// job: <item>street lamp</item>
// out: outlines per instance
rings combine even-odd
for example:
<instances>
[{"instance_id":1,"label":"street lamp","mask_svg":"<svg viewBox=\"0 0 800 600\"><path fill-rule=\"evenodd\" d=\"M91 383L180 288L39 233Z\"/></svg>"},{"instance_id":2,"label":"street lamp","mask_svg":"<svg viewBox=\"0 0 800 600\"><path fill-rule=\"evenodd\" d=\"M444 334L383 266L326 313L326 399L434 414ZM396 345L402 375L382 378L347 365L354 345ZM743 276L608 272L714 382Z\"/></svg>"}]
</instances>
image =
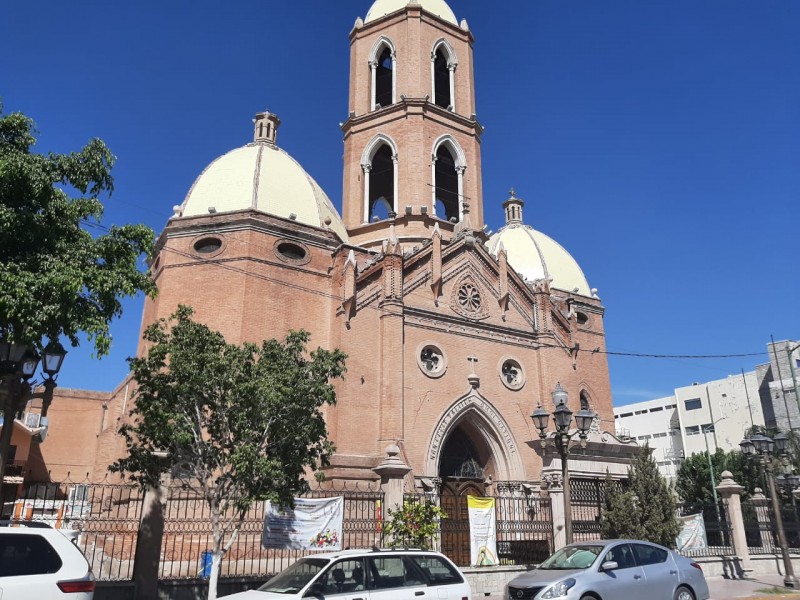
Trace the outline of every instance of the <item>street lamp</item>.
<instances>
[{"instance_id":1,"label":"street lamp","mask_svg":"<svg viewBox=\"0 0 800 600\"><path fill-rule=\"evenodd\" d=\"M46 418L47 412L53 398L53 391L56 387L55 378L61 368L66 352L61 344L53 340L44 348L42 357L32 348L0 339L0 404L3 410L3 421L0 433L0 492L2 488L9 455L15 417L32 399L42 399L42 419ZM44 390L40 392L33 392L34 384L30 382L40 364L45 375L42 383Z\"/></svg>"},{"instance_id":2,"label":"street lamp","mask_svg":"<svg viewBox=\"0 0 800 600\"><path fill-rule=\"evenodd\" d=\"M559 382L552 393L552 398L555 408L552 414L556 431L547 432L550 414L540 404L537 409L532 412L531 417L535 426L539 431L539 435L545 448L549 437L560 456L562 469L565 534L567 544L572 543L572 518L568 462L568 456L575 444L574 438L578 435L580 447L585 447L588 433L596 416L595 412L588 409L581 409L575 415L576 430L570 432L573 413L567 406L568 394Z\"/></svg>"},{"instance_id":3,"label":"street lamp","mask_svg":"<svg viewBox=\"0 0 800 600\"><path fill-rule=\"evenodd\" d=\"M794 347L789 348L787 343L786 351L791 373L796 402L798 406L798 409L800 409L800 392L798 388L797 374L796 373L795 364L792 359L792 353L799 348L800 348L800 344L796 344Z\"/></svg>"},{"instance_id":4,"label":"street lamp","mask_svg":"<svg viewBox=\"0 0 800 600\"><path fill-rule=\"evenodd\" d=\"M788 444L788 437L783 434L776 435L774 439L761 434L755 434L743 440L740 444L743 455L751 457L757 457L759 464L766 475L777 531L778 541L781 552L785 570L784 585L789 588L798 588L798 581L794 574L793 566L789 554L780 506L776 489L772 463L773 451L776 451L781 458L785 457Z\"/></svg>"}]
</instances>

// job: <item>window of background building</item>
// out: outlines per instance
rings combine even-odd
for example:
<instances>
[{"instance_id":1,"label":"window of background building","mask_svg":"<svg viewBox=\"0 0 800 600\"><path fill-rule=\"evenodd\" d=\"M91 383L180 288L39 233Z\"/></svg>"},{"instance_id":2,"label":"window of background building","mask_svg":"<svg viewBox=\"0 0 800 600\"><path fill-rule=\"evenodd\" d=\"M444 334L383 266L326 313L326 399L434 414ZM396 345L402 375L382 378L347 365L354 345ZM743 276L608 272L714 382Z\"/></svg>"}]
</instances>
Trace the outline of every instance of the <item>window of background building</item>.
<instances>
[{"instance_id":1,"label":"window of background building","mask_svg":"<svg viewBox=\"0 0 800 600\"><path fill-rule=\"evenodd\" d=\"M698 435L700 434L700 427L698 426L690 426L685 428L685 431L687 436Z\"/></svg>"},{"instance_id":2,"label":"window of background building","mask_svg":"<svg viewBox=\"0 0 800 600\"><path fill-rule=\"evenodd\" d=\"M625 413L621 415L620 414L620 418L625 418L633 416L633 413Z\"/></svg>"},{"instance_id":3,"label":"window of background building","mask_svg":"<svg viewBox=\"0 0 800 600\"><path fill-rule=\"evenodd\" d=\"M700 398L695 398L693 399L685 400L685 409L688 411L700 409L702 408L702 402Z\"/></svg>"},{"instance_id":4,"label":"window of background building","mask_svg":"<svg viewBox=\"0 0 800 600\"><path fill-rule=\"evenodd\" d=\"M640 410L635 412L636 415L646 414L649 411L645 410Z\"/></svg>"},{"instance_id":5,"label":"window of background building","mask_svg":"<svg viewBox=\"0 0 800 600\"><path fill-rule=\"evenodd\" d=\"M656 408L649 409L651 413L663 411L663 407L656 407Z\"/></svg>"},{"instance_id":6,"label":"window of background building","mask_svg":"<svg viewBox=\"0 0 800 600\"><path fill-rule=\"evenodd\" d=\"M710 424L705 424L701 426L701 430L708 433L711 433L715 431L715 427L713 423L708 423Z\"/></svg>"}]
</instances>

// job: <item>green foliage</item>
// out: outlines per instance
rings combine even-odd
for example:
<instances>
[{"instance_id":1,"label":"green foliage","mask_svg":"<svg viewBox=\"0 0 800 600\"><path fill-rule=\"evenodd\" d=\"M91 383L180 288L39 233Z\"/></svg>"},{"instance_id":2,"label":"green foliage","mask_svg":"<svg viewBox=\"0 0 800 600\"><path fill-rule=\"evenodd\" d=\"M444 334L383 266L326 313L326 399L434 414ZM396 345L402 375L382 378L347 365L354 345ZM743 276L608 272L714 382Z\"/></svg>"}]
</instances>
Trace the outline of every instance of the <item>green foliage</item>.
<instances>
[{"instance_id":1,"label":"green foliage","mask_svg":"<svg viewBox=\"0 0 800 600\"><path fill-rule=\"evenodd\" d=\"M330 380L343 376L345 355L337 350L305 350L310 335L303 331L290 332L284 341L270 340L259 346L252 344L234 345L226 343L222 334L192 320L192 310L182 305L169 321L162 320L145 329L144 339L151 345L147 356L129 360L137 386L132 422L119 429L128 446L128 456L113 464L112 471L128 473L142 485L156 485L161 474L177 467L200 489L212 509L233 505L242 514L257 500L269 500L282 505L291 504L294 496L309 489L303 473L326 464L334 448L327 440L327 430L321 408L335 403L335 391Z\"/></svg>"},{"instance_id":2,"label":"green foliage","mask_svg":"<svg viewBox=\"0 0 800 600\"><path fill-rule=\"evenodd\" d=\"M226 343L222 334L192 320L192 309L181 305L168 322L162 319L147 328L143 337L150 347L146 357L129 359L137 386L131 423L124 424L119 431L127 443L128 455L112 465L111 472L127 473L142 486L157 486L163 473L171 472L204 499L210 511L213 563L208 598L215 599L220 560L237 539L245 514L256 501L269 500L279 505L293 505L293 498L309 489L304 474L327 464L333 451L322 412L323 406L335 404L336 396L331 380L344 376L346 356L341 352L319 349L307 352L308 332L290 331L283 342L272 339L259 346L247 343L240 346Z\"/></svg>"},{"instance_id":3,"label":"green foliage","mask_svg":"<svg viewBox=\"0 0 800 600\"><path fill-rule=\"evenodd\" d=\"M695 453L682 462L678 470L675 485L675 489L681 501L686 504L713 504L713 494L707 453ZM745 500L754 493L756 487L764 487L758 466L754 461L749 461L738 451L726 452L718 447L710 456L713 469L715 485L719 485L723 471L731 471L734 480L745 488L742 493L742 499Z\"/></svg>"},{"instance_id":4,"label":"green foliage","mask_svg":"<svg viewBox=\"0 0 800 600\"><path fill-rule=\"evenodd\" d=\"M604 539L628 538L645 540L672 547L681 528L675 518L676 508L675 501L667 483L658 470L657 464L649 447L645 446L640 452L635 461L629 470L627 482L619 484L608 477L601 520L601 534Z\"/></svg>"},{"instance_id":5,"label":"green foliage","mask_svg":"<svg viewBox=\"0 0 800 600\"><path fill-rule=\"evenodd\" d=\"M437 505L429 501L423 502L404 502L402 509L394 511L389 511L389 520L384 527L384 533L389 539L389 544L393 547L409 547L427 549L432 538L438 533L440 520L447 518L446 513Z\"/></svg>"},{"instance_id":6,"label":"green foliage","mask_svg":"<svg viewBox=\"0 0 800 600\"><path fill-rule=\"evenodd\" d=\"M36 142L33 120L20 113L4 115L0 104L0 240L0 332L10 340L25 344L40 345L44 336L56 341L63 334L76 346L80 332L92 339L98 356L107 353L110 345L109 322L122 313L120 297L133 296L140 292L155 293L155 286L148 273L139 270L139 257L152 251L154 237L153 231L143 225L112 226L105 234L94 237L83 226L98 227L104 209L97 196L113 190L111 171L115 158L100 139L92 139L82 150L68 154L37 154L31 151Z\"/></svg>"}]
</instances>

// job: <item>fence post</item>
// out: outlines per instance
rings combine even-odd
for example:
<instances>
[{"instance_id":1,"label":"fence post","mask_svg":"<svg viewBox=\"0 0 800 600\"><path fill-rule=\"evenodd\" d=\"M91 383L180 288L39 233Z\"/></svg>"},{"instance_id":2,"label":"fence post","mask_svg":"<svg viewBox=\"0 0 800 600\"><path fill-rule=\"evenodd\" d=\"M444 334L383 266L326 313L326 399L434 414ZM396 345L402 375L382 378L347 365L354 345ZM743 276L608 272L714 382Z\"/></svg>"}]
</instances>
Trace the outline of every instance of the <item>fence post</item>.
<instances>
[{"instance_id":1,"label":"fence post","mask_svg":"<svg viewBox=\"0 0 800 600\"><path fill-rule=\"evenodd\" d=\"M567 542L564 521L565 523L564 495L565 491L563 485L563 481L560 474L552 474L542 477L543 484L542 488L551 502L551 510L553 529L553 550L556 551L565 546Z\"/></svg>"},{"instance_id":2,"label":"fence post","mask_svg":"<svg viewBox=\"0 0 800 600\"><path fill-rule=\"evenodd\" d=\"M771 533L772 527L769 509L770 500L764 496L761 488L755 488L755 493L750 499L751 504L756 507L756 513L760 536L761 546L764 550L775 548L772 542Z\"/></svg>"},{"instance_id":3,"label":"fence post","mask_svg":"<svg viewBox=\"0 0 800 600\"><path fill-rule=\"evenodd\" d=\"M412 469L407 465L403 461L399 456L400 450L398 446L392 444L386 448L386 456L381 464L372 469L381 479L381 488L384 494L384 508L382 516L384 520L388 517L389 510L394 511L402 508L404 499L404 481L405 477Z\"/></svg>"},{"instance_id":4,"label":"fence post","mask_svg":"<svg viewBox=\"0 0 800 600\"><path fill-rule=\"evenodd\" d=\"M135 600L158 600L158 584L162 542L164 529L165 497L166 489L162 482L160 486L147 488L144 495L141 515L136 544L133 571L133 579L135 586Z\"/></svg>"},{"instance_id":5,"label":"fence post","mask_svg":"<svg viewBox=\"0 0 800 600\"><path fill-rule=\"evenodd\" d=\"M734 553L740 558L742 571L747 572L752 571L752 567L745 533L744 522L741 508L740 495L744 488L734 481L732 473L725 470L721 475L721 483L715 488L725 503L727 515L731 529Z\"/></svg>"}]
</instances>

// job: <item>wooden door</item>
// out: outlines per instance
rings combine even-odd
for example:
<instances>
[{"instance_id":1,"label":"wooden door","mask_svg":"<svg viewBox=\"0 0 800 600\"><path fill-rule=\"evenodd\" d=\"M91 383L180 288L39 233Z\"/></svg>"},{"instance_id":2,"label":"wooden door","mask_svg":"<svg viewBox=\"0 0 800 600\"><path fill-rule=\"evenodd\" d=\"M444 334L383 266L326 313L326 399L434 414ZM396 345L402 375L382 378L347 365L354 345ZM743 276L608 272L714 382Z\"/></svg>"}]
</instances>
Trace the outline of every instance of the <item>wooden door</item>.
<instances>
[{"instance_id":1,"label":"wooden door","mask_svg":"<svg viewBox=\"0 0 800 600\"><path fill-rule=\"evenodd\" d=\"M467 496L483 497L485 493L483 480L473 479L445 478L442 483L441 494L441 507L448 517L442 521L442 552L459 566L470 566L470 533L467 500Z\"/></svg>"}]
</instances>

